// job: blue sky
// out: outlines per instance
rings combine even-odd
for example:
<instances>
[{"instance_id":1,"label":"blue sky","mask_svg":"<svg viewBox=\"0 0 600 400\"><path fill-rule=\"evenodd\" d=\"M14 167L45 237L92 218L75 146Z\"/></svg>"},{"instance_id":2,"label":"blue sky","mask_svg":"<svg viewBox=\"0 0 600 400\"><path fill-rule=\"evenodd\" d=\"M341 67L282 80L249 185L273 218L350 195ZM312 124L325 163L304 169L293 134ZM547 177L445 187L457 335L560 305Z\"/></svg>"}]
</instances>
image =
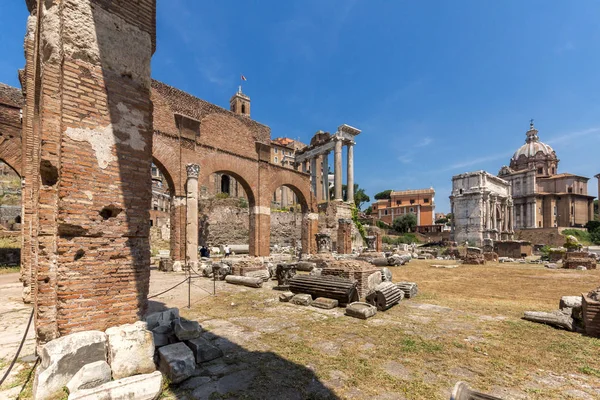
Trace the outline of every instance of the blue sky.
<instances>
[{"instance_id":1,"label":"blue sky","mask_svg":"<svg viewBox=\"0 0 600 400\"><path fill-rule=\"evenodd\" d=\"M331 131L344 122L363 130L355 149L355 180L371 195L386 189L404 190L433 186L436 190L437 211L448 212L452 174L483 169L495 174L523 142L530 118L534 118L541 139L554 147L560 159L559 171L590 176L590 194L597 195L596 173L600 173L600 29L600 3L592 0L570 1L527 0L483 1L479 0L431 1L301 0L287 1L265 0L158 0L158 46L152 64L153 77L226 108L242 73L248 78L243 90L252 98L252 118L271 126L273 137L286 136L306 141L319 129ZM0 1L0 81L18 86L16 69L23 66L22 40L27 12L23 0Z\"/></svg>"}]
</instances>

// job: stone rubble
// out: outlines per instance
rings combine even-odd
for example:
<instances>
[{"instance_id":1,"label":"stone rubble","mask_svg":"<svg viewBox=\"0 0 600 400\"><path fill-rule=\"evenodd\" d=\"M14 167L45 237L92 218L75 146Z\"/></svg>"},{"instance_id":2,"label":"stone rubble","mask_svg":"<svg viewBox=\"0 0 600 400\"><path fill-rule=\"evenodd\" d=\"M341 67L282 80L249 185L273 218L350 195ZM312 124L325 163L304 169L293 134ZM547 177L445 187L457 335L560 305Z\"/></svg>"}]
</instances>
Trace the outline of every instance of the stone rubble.
<instances>
[{"instance_id":1,"label":"stone rubble","mask_svg":"<svg viewBox=\"0 0 600 400\"><path fill-rule=\"evenodd\" d=\"M179 342L158 348L159 362L159 370L173 383L179 383L191 377L194 373L196 368L195 358L191 349L183 343Z\"/></svg>"},{"instance_id":2,"label":"stone rubble","mask_svg":"<svg viewBox=\"0 0 600 400\"><path fill-rule=\"evenodd\" d=\"M134 375L150 373L156 370L153 359L154 355L155 347L153 339L153 333L147 329L147 322L139 321L133 324L128 324L112 327L106 330L106 334L108 338L108 358L112 371L112 375L115 380Z\"/></svg>"},{"instance_id":3,"label":"stone rubble","mask_svg":"<svg viewBox=\"0 0 600 400\"><path fill-rule=\"evenodd\" d=\"M361 319L367 319L375 315L377 311L376 307L364 302L355 302L350 304L346 307L345 314L349 316Z\"/></svg>"}]
</instances>

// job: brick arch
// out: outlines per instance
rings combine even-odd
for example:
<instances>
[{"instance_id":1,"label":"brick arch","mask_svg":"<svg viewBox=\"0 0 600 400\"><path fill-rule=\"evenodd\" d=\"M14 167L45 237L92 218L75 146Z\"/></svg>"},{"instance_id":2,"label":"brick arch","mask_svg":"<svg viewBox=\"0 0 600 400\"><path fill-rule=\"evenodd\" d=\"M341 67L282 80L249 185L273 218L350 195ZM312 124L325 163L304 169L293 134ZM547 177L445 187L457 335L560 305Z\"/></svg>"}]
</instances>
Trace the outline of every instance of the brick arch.
<instances>
[{"instance_id":1,"label":"brick arch","mask_svg":"<svg viewBox=\"0 0 600 400\"><path fill-rule=\"evenodd\" d=\"M248 198L248 202L250 207L254 207L256 204L256 197L254 192L250 186L247 180L237 172L233 171L231 167L227 169L218 169L211 172L207 175L209 176L216 173L220 173L228 175L236 179L242 186Z\"/></svg>"},{"instance_id":2,"label":"brick arch","mask_svg":"<svg viewBox=\"0 0 600 400\"><path fill-rule=\"evenodd\" d=\"M310 182L308 178L308 174L302 173L284 168L276 167L272 167L270 183L267 188L268 194L266 195L271 196L279 187L284 186L290 188L296 195L302 207L303 212L309 212L313 213L318 211L316 198L310 189Z\"/></svg>"}]
</instances>

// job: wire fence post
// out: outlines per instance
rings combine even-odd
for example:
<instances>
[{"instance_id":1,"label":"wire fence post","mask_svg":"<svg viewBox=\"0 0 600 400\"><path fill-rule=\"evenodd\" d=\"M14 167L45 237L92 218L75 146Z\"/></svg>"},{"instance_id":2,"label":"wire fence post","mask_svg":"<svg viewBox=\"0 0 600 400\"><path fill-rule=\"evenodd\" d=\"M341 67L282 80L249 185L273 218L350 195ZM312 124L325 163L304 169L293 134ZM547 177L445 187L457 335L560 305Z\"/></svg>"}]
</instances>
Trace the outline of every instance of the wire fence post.
<instances>
[{"instance_id":1,"label":"wire fence post","mask_svg":"<svg viewBox=\"0 0 600 400\"><path fill-rule=\"evenodd\" d=\"M188 269L188 309L192 308L191 307L191 264L190 267Z\"/></svg>"}]
</instances>

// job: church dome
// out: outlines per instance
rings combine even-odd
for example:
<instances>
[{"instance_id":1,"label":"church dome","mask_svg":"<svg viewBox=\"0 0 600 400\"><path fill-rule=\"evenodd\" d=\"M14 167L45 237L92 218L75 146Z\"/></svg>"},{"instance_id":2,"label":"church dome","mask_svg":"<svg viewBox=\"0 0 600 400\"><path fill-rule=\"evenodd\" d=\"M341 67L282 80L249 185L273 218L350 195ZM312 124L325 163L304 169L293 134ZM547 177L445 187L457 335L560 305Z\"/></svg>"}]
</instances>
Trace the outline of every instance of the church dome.
<instances>
[{"instance_id":1,"label":"church dome","mask_svg":"<svg viewBox=\"0 0 600 400\"><path fill-rule=\"evenodd\" d=\"M519 148L514 154L511 161L515 162L518 161L521 156L525 156L527 159L531 159L535 157L539 152L542 158L548 158L555 159L556 155L552 147L540 141L538 135L538 130L534 129L533 122L531 122L529 131L527 133L526 143Z\"/></svg>"}]
</instances>

